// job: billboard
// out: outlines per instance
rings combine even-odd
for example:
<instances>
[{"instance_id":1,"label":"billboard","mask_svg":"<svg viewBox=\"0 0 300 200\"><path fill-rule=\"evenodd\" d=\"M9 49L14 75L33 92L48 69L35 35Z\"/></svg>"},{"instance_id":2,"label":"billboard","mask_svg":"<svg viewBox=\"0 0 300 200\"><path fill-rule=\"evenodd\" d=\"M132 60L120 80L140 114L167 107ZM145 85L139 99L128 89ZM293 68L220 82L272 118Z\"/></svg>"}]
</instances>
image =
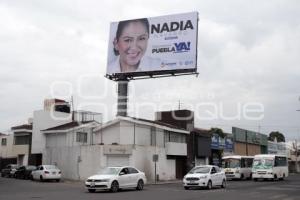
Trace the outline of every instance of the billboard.
<instances>
[{"instance_id":1,"label":"billboard","mask_svg":"<svg viewBox=\"0 0 300 200\"><path fill-rule=\"evenodd\" d=\"M108 49L107 70L107 76L127 75L132 76L159 75L169 73L192 72L196 72L197 64L197 40L198 18L198 13L195 12L188 13L148 18L142 18L111 23Z\"/></svg>"}]
</instances>

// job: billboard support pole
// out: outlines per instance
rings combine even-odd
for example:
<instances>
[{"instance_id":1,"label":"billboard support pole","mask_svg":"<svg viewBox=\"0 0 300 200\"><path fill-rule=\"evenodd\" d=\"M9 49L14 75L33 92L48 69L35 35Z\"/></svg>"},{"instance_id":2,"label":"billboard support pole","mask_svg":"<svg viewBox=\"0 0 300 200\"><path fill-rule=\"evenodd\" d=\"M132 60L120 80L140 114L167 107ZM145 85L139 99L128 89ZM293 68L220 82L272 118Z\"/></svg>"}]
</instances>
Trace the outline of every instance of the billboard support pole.
<instances>
[{"instance_id":1,"label":"billboard support pole","mask_svg":"<svg viewBox=\"0 0 300 200\"><path fill-rule=\"evenodd\" d=\"M127 77L122 77L117 81L118 83L118 99L117 112L117 116L127 116L127 109L128 89L128 85L129 79L128 81Z\"/></svg>"}]
</instances>

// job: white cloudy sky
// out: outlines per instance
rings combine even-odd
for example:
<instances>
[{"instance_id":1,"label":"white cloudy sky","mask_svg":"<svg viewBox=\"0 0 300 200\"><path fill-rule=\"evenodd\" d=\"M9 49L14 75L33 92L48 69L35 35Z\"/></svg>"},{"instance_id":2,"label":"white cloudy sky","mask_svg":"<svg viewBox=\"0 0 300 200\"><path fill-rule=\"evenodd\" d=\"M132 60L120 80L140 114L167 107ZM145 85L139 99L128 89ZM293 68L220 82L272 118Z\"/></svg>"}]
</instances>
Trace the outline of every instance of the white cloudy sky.
<instances>
[{"instance_id":1,"label":"white cloudy sky","mask_svg":"<svg viewBox=\"0 0 300 200\"><path fill-rule=\"evenodd\" d=\"M199 12L198 72L199 76L187 76L135 81L130 81L129 115L154 120L154 111L178 108L178 101L181 100L181 107L195 110L197 126L202 128L219 127L230 133L232 125L265 133L275 130L283 132L289 139L300 138L300 112L295 111L300 108L300 64L300 1L294 0L221 1L191 0L129 0L125 1L107 0L53 0L49 1L33 0L0 0L0 131L8 130L12 126L24 123L34 110L42 109L43 99L53 97L70 99L73 94L75 106L79 109L86 109L104 113L104 120L112 119L115 115L116 103L116 83L104 78L106 62L109 28L109 22L133 18L149 17L195 11ZM264 106L263 120L247 120L239 106L243 107L249 103L258 103ZM217 106L213 110L208 104ZM214 119L204 119L212 115ZM233 117L233 119L224 119L224 117Z\"/></svg>"}]
</instances>

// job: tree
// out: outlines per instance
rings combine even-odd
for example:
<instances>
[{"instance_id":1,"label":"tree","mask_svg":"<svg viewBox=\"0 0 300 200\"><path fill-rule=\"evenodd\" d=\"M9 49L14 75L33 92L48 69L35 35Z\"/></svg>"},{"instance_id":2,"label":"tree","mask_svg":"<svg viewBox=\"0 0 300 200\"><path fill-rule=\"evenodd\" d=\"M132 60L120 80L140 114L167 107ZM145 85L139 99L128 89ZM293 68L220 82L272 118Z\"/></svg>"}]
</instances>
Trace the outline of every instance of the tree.
<instances>
[{"instance_id":1,"label":"tree","mask_svg":"<svg viewBox=\"0 0 300 200\"><path fill-rule=\"evenodd\" d=\"M269 135L268 140L270 141L274 141L276 137L277 141L278 142L285 142L285 136L281 133L278 131L272 131Z\"/></svg>"},{"instance_id":2,"label":"tree","mask_svg":"<svg viewBox=\"0 0 300 200\"><path fill-rule=\"evenodd\" d=\"M211 128L209 131L209 133L214 134L216 134L220 136L218 137L225 138L226 134L224 133L222 129L218 128Z\"/></svg>"}]
</instances>

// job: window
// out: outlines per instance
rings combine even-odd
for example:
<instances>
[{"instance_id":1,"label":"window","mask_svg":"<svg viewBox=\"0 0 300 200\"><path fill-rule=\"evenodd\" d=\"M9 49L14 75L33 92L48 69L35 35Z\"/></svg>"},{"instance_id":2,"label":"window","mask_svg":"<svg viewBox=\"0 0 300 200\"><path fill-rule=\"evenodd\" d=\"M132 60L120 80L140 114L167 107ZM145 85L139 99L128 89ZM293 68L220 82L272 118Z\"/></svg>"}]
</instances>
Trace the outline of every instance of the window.
<instances>
[{"instance_id":1,"label":"window","mask_svg":"<svg viewBox=\"0 0 300 200\"><path fill-rule=\"evenodd\" d=\"M151 127L151 146L156 146L156 129L153 127Z\"/></svg>"},{"instance_id":2,"label":"window","mask_svg":"<svg viewBox=\"0 0 300 200\"><path fill-rule=\"evenodd\" d=\"M2 146L6 146L7 144L7 138L2 138L1 143Z\"/></svg>"},{"instance_id":3,"label":"window","mask_svg":"<svg viewBox=\"0 0 300 200\"><path fill-rule=\"evenodd\" d=\"M138 173L138 171L136 169L132 168L127 168L129 169L129 173L132 174Z\"/></svg>"},{"instance_id":4,"label":"window","mask_svg":"<svg viewBox=\"0 0 300 200\"><path fill-rule=\"evenodd\" d=\"M25 145L30 144L30 136L28 135L24 135L22 136L15 136L14 140L14 144L17 145Z\"/></svg>"},{"instance_id":5,"label":"window","mask_svg":"<svg viewBox=\"0 0 300 200\"><path fill-rule=\"evenodd\" d=\"M87 133L85 132L77 132L76 138L76 142L88 143L87 142Z\"/></svg>"},{"instance_id":6,"label":"window","mask_svg":"<svg viewBox=\"0 0 300 200\"><path fill-rule=\"evenodd\" d=\"M165 142L183 143L186 143L186 135L178 133L171 132L169 131L165 131Z\"/></svg>"},{"instance_id":7,"label":"window","mask_svg":"<svg viewBox=\"0 0 300 200\"><path fill-rule=\"evenodd\" d=\"M212 167L211 172L211 174L215 174L216 172L216 171L215 167Z\"/></svg>"},{"instance_id":8,"label":"window","mask_svg":"<svg viewBox=\"0 0 300 200\"><path fill-rule=\"evenodd\" d=\"M276 155L275 160L275 166L279 166L277 167L282 166L287 166L287 161L286 157L277 157Z\"/></svg>"}]
</instances>

